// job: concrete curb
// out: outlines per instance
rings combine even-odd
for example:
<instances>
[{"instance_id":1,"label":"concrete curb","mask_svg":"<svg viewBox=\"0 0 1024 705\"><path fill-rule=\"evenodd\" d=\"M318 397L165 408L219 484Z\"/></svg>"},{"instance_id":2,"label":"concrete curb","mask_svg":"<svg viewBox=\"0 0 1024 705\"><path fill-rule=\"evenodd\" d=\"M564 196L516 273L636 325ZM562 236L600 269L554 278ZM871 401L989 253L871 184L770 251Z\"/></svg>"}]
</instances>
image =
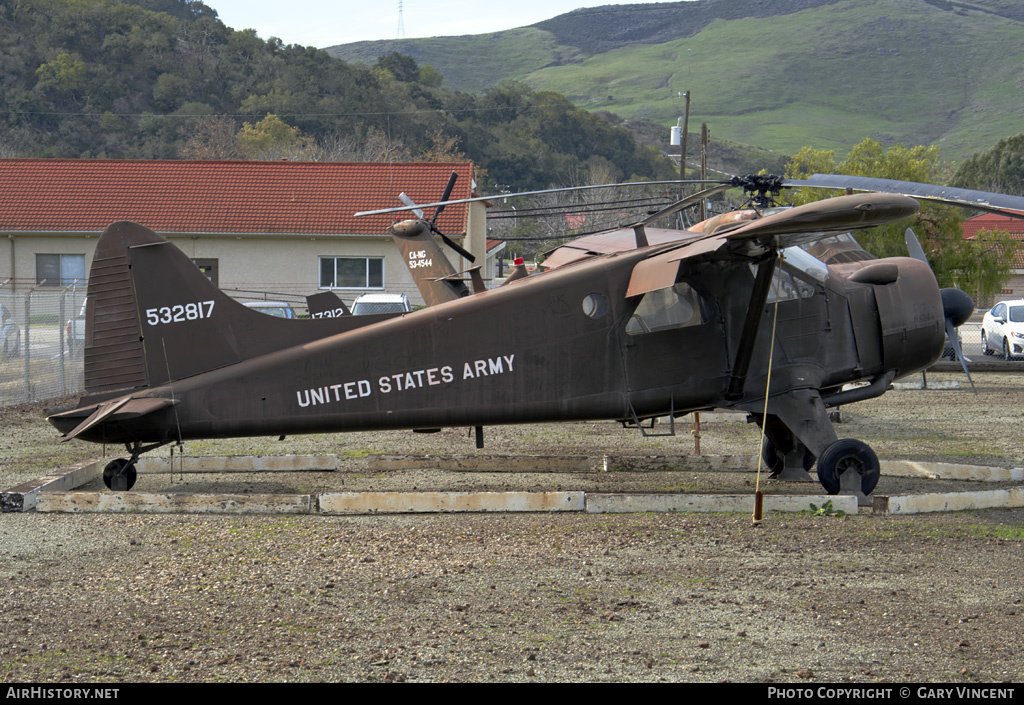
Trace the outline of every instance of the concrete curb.
<instances>
[{"instance_id":1,"label":"concrete curb","mask_svg":"<svg viewBox=\"0 0 1024 705\"><path fill-rule=\"evenodd\" d=\"M598 513L681 512L754 513L754 495L570 492L338 492L318 494L208 494L73 492L75 488L100 478L106 460L81 463L0 493L0 507L5 512L66 512L252 514L373 514L471 512L575 512ZM873 496L873 506L858 509L856 497L850 495L788 494L764 494L764 512L801 512L830 503L831 509L849 514L868 513L894 515L1024 506L1024 486L1009 489L895 496ZM655 472L668 469L702 471L751 471L751 458L743 456L606 456L601 460L579 456L547 457L548 472ZM169 458L146 458L139 472L263 472L330 471L337 468L337 456L238 456L231 458L197 458L175 459L172 470ZM882 473L901 476L978 481L1024 481L1024 470L910 461L882 461ZM500 456L458 456L477 459L460 461L459 470L485 472L502 463ZM423 468L424 457L441 467L449 456L421 456L410 467ZM524 472L520 459L504 458L505 472ZM409 455L397 464L414 462Z\"/></svg>"}]
</instances>

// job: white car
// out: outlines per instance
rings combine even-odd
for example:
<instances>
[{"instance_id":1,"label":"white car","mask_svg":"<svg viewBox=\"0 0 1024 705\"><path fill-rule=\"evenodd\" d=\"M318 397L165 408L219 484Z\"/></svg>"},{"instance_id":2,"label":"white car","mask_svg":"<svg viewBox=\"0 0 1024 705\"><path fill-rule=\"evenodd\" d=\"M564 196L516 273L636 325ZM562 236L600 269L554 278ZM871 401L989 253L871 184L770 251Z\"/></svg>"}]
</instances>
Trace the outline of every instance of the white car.
<instances>
[{"instance_id":1,"label":"white car","mask_svg":"<svg viewBox=\"0 0 1024 705\"><path fill-rule=\"evenodd\" d=\"M995 352L1000 353L1004 359L1009 360L1024 356L1024 299L999 302L984 315L982 326L982 347L984 354L991 355Z\"/></svg>"},{"instance_id":2,"label":"white car","mask_svg":"<svg viewBox=\"0 0 1024 705\"><path fill-rule=\"evenodd\" d=\"M243 303L249 308L271 316L290 319L298 318L290 304L278 301L252 301Z\"/></svg>"},{"instance_id":3,"label":"white car","mask_svg":"<svg viewBox=\"0 0 1024 705\"><path fill-rule=\"evenodd\" d=\"M354 315L361 315L387 313L404 313L412 310L409 300L405 294L388 294L382 293L376 294L366 293L358 296L355 300L351 310Z\"/></svg>"}]
</instances>

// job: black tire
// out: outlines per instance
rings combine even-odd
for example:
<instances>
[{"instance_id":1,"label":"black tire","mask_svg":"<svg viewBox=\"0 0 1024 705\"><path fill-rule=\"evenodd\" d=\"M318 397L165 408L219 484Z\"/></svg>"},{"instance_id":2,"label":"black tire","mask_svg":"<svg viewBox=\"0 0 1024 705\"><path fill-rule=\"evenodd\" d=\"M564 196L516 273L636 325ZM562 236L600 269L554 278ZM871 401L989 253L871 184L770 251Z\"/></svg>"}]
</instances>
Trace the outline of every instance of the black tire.
<instances>
[{"instance_id":1,"label":"black tire","mask_svg":"<svg viewBox=\"0 0 1024 705\"><path fill-rule=\"evenodd\" d=\"M761 455L764 466L766 470L769 474L774 475L782 471L784 467L784 459L777 451L769 439L765 437L762 444Z\"/></svg>"},{"instance_id":2,"label":"black tire","mask_svg":"<svg viewBox=\"0 0 1024 705\"><path fill-rule=\"evenodd\" d=\"M1003 345L1003 359L1006 361L1010 361L1014 359L1010 352L1010 347L1008 341L1009 340L1004 337L1002 347Z\"/></svg>"},{"instance_id":3,"label":"black tire","mask_svg":"<svg viewBox=\"0 0 1024 705\"><path fill-rule=\"evenodd\" d=\"M779 453L772 442L765 436L762 448L762 459L764 466L771 476L775 476L782 472L785 467L785 456ZM808 472L814 465L816 458L811 452L805 450L804 456L802 461L803 469Z\"/></svg>"},{"instance_id":4,"label":"black tire","mask_svg":"<svg viewBox=\"0 0 1024 705\"><path fill-rule=\"evenodd\" d=\"M828 494L838 494L841 487L841 475L849 470L859 471L861 478L861 492L865 495L870 494L876 486L880 477L880 464L876 454L867 444L855 439L841 439L827 447L818 460L818 480Z\"/></svg>"},{"instance_id":5,"label":"black tire","mask_svg":"<svg viewBox=\"0 0 1024 705\"><path fill-rule=\"evenodd\" d=\"M988 343L988 339L986 331L982 328L982 346L983 354L987 356L993 355L994 351L989 347Z\"/></svg>"},{"instance_id":6,"label":"black tire","mask_svg":"<svg viewBox=\"0 0 1024 705\"><path fill-rule=\"evenodd\" d=\"M104 468L103 477L104 483L109 490L120 492L130 491L136 482L137 474L135 467L135 463L123 458L117 458L108 463Z\"/></svg>"}]
</instances>

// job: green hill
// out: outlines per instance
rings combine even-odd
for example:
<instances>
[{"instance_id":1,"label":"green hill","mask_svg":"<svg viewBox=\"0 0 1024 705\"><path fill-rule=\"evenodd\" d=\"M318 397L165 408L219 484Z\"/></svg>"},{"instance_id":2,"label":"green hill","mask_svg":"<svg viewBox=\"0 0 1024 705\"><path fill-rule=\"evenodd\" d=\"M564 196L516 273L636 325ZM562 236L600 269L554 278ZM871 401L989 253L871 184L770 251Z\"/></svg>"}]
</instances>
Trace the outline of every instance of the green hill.
<instances>
[{"instance_id":1,"label":"green hill","mask_svg":"<svg viewBox=\"0 0 1024 705\"><path fill-rule=\"evenodd\" d=\"M837 150L840 155L867 136L884 143L937 144L945 159L958 160L990 147L1000 139L1024 131L1024 117L1020 97L1024 82L1024 5L1010 0L797 0L750 3L737 0L700 0L692 2L582 9L530 27L496 34L357 44L330 48L328 53L350 60L374 61L381 53L397 50L441 71L449 88L478 91L507 79L521 80L536 89L560 92L581 107L671 125L683 113L681 91L692 91L691 126L707 121L715 137L791 153L806 145Z\"/></svg>"}]
</instances>

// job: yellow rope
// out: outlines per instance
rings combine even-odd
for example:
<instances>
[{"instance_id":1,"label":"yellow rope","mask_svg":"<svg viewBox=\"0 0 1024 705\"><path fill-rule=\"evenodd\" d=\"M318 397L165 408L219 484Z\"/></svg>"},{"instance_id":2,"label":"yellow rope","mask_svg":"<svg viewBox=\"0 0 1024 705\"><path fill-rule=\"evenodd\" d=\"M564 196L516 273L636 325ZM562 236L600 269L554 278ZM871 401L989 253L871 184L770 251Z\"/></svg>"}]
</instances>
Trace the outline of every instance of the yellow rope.
<instances>
[{"instance_id":1,"label":"yellow rope","mask_svg":"<svg viewBox=\"0 0 1024 705\"><path fill-rule=\"evenodd\" d=\"M776 333L776 326L779 297L777 292L774 304L772 331L770 339L769 357L767 375L764 407L764 411L761 426L761 430L760 443L758 451L758 464L755 483L755 499L759 496L759 486L761 470L763 462L763 451L765 435L765 429L767 422L767 412L773 361L774 345ZM758 514L758 508L756 503L753 518L753 522L756 526L760 521ZM779 268L781 268L781 257L778 261Z\"/></svg>"}]
</instances>

